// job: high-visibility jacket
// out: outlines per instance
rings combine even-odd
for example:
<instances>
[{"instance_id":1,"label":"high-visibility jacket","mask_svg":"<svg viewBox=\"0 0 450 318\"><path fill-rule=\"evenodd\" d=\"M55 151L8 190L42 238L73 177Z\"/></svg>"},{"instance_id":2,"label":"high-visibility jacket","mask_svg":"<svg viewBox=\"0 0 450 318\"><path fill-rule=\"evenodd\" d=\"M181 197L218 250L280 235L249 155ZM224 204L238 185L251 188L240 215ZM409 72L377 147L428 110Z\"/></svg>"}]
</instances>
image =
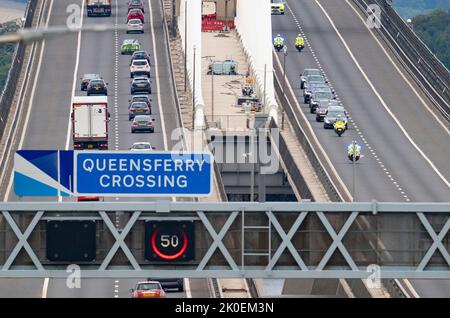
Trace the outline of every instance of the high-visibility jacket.
<instances>
[{"instance_id":1,"label":"high-visibility jacket","mask_svg":"<svg viewBox=\"0 0 450 318\"><path fill-rule=\"evenodd\" d=\"M297 37L296 40L295 44L297 45L295 46L304 46L304 38L302 37Z\"/></svg>"}]
</instances>

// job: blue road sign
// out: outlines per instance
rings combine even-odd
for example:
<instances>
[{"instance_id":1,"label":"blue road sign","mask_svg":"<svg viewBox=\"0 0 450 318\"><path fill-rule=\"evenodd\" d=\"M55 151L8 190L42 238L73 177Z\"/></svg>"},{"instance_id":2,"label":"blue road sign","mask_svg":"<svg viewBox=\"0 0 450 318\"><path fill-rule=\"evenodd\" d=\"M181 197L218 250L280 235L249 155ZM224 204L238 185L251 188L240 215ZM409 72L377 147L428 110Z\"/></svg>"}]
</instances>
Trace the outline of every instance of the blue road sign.
<instances>
[{"instance_id":1,"label":"blue road sign","mask_svg":"<svg viewBox=\"0 0 450 318\"><path fill-rule=\"evenodd\" d=\"M14 190L18 196L84 196L88 195L101 196L206 196L211 194L212 187L213 159L211 154L205 153L140 152L112 151L18 151L15 156L14 179Z\"/></svg>"},{"instance_id":2,"label":"blue road sign","mask_svg":"<svg viewBox=\"0 0 450 318\"><path fill-rule=\"evenodd\" d=\"M14 159L14 190L17 196L68 196L72 195L74 177L73 174L73 151L55 150L21 150L16 152Z\"/></svg>"},{"instance_id":3,"label":"blue road sign","mask_svg":"<svg viewBox=\"0 0 450 318\"><path fill-rule=\"evenodd\" d=\"M80 151L75 153L75 172L76 178L75 189L76 193L86 195L113 196L119 195L132 196L170 196L174 195L201 196L209 195L211 191L212 165L211 155L205 154L186 153L182 155L168 152L147 152L143 153L131 152Z\"/></svg>"}]
</instances>

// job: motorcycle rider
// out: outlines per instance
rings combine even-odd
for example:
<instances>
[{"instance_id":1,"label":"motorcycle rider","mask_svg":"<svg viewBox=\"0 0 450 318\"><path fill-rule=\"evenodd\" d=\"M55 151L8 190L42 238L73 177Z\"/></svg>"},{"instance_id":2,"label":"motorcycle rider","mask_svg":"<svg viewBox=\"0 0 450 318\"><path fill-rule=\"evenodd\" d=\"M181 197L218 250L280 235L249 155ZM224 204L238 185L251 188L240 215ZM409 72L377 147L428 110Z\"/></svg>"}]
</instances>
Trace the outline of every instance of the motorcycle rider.
<instances>
[{"instance_id":1,"label":"motorcycle rider","mask_svg":"<svg viewBox=\"0 0 450 318\"><path fill-rule=\"evenodd\" d=\"M346 128L345 122L342 120L342 116L339 114L336 119L333 125L334 130L340 137L342 133L345 132ZM339 128L343 130L342 131L340 134L338 131Z\"/></svg>"},{"instance_id":2,"label":"motorcycle rider","mask_svg":"<svg viewBox=\"0 0 450 318\"><path fill-rule=\"evenodd\" d=\"M353 157L354 155L355 161L358 161L361 155L361 146L358 144L353 145L353 143L349 145L347 149L348 150L347 153L349 160L353 162Z\"/></svg>"},{"instance_id":3,"label":"motorcycle rider","mask_svg":"<svg viewBox=\"0 0 450 318\"><path fill-rule=\"evenodd\" d=\"M280 34L276 34L278 35L274 38L273 43L274 46L284 46L284 39Z\"/></svg>"},{"instance_id":4,"label":"motorcycle rider","mask_svg":"<svg viewBox=\"0 0 450 318\"><path fill-rule=\"evenodd\" d=\"M300 35L302 34L298 34L298 35L295 40L295 46L298 47L304 47L304 40L303 36Z\"/></svg>"}]
</instances>

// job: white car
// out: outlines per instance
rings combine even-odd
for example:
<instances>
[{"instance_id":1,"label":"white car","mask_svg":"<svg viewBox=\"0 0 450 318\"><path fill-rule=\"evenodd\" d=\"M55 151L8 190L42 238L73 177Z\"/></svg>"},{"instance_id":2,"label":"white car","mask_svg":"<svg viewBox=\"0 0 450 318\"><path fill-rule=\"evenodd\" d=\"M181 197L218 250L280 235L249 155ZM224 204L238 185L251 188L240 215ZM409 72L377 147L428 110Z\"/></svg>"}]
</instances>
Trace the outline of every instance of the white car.
<instances>
[{"instance_id":1,"label":"white car","mask_svg":"<svg viewBox=\"0 0 450 318\"><path fill-rule=\"evenodd\" d=\"M145 59L140 59L138 60L133 60L131 65L130 68L130 77L133 78L136 76L142 75L145 76L150 77L150 66L147 60Z\"/></svg>"},{"instance_id":2,"label":"white car","mask_svg":"<svg viewBox=\"0 0 450 318\"><path fill-rule=\"evenodd\" d=\"M150 151L154 150L155 148L151 146L152 145L148 142L135 142L130 149L132 151L137 151L141 152Z\"/></svg>"},{"instance_id":3,"label":"white car","mask_svg":"<svg viewBox=\"0 0 450 318\"><path fill-rule=\"evenodd\" d=\"M126 33L144 33L144 25L140 19L130 19L127 24L127 29Z\"/></svg>"}]
</instances>

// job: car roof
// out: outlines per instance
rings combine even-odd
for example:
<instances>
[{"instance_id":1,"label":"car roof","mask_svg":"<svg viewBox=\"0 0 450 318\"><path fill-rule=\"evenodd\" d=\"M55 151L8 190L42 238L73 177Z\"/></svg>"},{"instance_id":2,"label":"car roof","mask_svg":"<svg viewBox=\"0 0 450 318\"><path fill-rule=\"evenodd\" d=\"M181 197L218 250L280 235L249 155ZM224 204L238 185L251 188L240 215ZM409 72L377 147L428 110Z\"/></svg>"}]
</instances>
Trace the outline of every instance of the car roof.
<instances>
[{"instance_id":1,"label":"car roof","mask_svg":"<svg viewBox=\"0 0 450 318\"><path fill-rule=\"evenodd\" d=\"M100 75L99 74L91 73L87 73L89 74L84 74L83 77L86 78L95 78L93 77L97 78L100 78Z\"/></svg>"},{"instance_id":2,"label":"car roof","mask_svg":"<svg viewBox=\"0 0 450 318\"><path fill-rule=\"evenodd\" d=\"M123 44L137 44L139 43L137 39L125 39L123 42Z\"/></svg>"},{"instance_id":3,"label":"car roof","mask_svg":"<svg viewBox=\"0 0 450 318\"><path fill-rule=\"evenodd\" d=\"M156 281L141 281L136 284L138 285L139 284L154 283L160 284L160 282Z\"/></svg>"},{"instance_id":4,"label":"car roof","mask_svg":"<svg viewBox=\"0 0 450 318\"><path fill-rule=\"evenodd\" d=\"M134 142L133 145L138 145L142 144L151 145L151 143L149 142Z\"/></svg>"},{"instance_id":5,"label":"car roof","mask_svg":"<svg viewBox=\"0 0 450 318\"><path fill-rule=\"evenodd\" d=\"M333 111L345 111L345 108L342 106L329 106L328 108L329 112L330 110Z\"/></svg>"},{"instance_id":6,"label":"car roof","mask_svg":"<svg viewBox=\"0 0 450 318\"><path fill-rule=\"evenodd\" d=\"M136 101L131 103L131 107L134 107L132 106L137 104L140 105L146 105L144 106L148 107L147 103L142 101Z\"/></svg>"}]
</instances>

